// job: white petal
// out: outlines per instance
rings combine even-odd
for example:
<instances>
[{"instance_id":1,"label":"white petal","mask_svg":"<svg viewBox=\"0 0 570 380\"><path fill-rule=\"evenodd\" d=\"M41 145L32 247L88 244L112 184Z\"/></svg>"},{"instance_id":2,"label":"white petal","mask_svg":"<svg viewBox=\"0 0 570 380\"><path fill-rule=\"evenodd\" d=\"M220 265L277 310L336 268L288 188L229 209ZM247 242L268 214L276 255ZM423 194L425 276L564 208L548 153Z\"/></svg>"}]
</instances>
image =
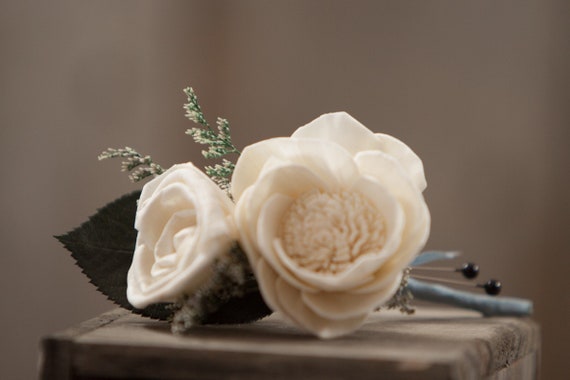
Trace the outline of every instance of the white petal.
<instances>
[{"instance_id":1,"label":"white petal","mask_svg":"<svg viewBox=\"0 0 570 380\"><path fill-rule=\"evenodd\" d=\"M363 174L373 176L377 181L381 182L397 197L403 208L406 222L402 238L402 243L397 253L388 260L374 276L374 280L361 288L364 293L384 286L386 276L390 277L392 271L399 271L410 263L419 252L425 243L429 234L430 220L429 210L420 191L406 174L398 163L391 157L381 152L369 152L359 153L355 159L360 169Z\"/></svg>"},{"instance_id":2,"label":"white petal","mask_svg":"<svg viewBox=\"0 0 570 380\"><path fill-rule=\"evenodd\" d=\"M371 277L367 283L359 287L352 290L353 293L358 294L367 294L373 292L378 292L383 290L392 286L396 278L398 278L402 275L403 268L389 262L384 265Z\"/></svg>"},{"instance_id":3,"label":"white petal","mask_svg":"<svg viewBox=\"0 0 570 380\"><path fill-rule=\"evenodd\" d=\"M286 138L275 138L262 141L248 146L244 148L237 161L232 175L231 184L231 190L234 201L239 202L244 191L256 181L259 174L263 168L267 160L272 156L273 150L283 142L287 140Z\"/></svg>"},{"instance_id":4,"label":"white petal","mask_svg":"<svg viewBox=\"0 0 570 380\"><path fill-rule=\"evenodd\" d=\"M262 173L258 179L254 187L251 195L256 204L252 214L253 215L257 214L265 201L273 194L282 194L294 198L298 197L305 193L316 189L327 192L337 190L330 187L330 178L323 178L309 167L290 163L273 167L269 170ZM355 171L357 166L354 166Z\"/></svg>"},{"instance_id":5,"label":"white petal","mask_svg":"<svg viewBox=\"0 0 570 380\"><path fill-rule=\"evenodd\" d=\"M392 276L390 282L386 282L386 284L382 289L378 289L373 293L378 294L379 298L378 301L380 302L376 305L379 307L382 306L388 302L395 294L400 287L403 276L403 271L397 271L395 276Z\"/></svg>"},{"instance_id":6,"label":"white petal","mask_svg":"<svg viewBox=\"0 0 570 380\"><path fill-rule=\"evenodd\" d=\"M254 188L250 186L244 193L239 202L237 202L234 213L234 217L238 232L239 232L239 242L242 248L247 255L251 263L256 262L259 258L260 255L255 243L256 235L256 224L249 211L252 209L249 206L251 202L251 194Z\"/></svg>"},{"instance_id":7,"label":"white petal","mask_svg":"<svg viewBox=\"0 0 570 380\"><path fill-rule=\"evenodd\" d=\"M190 229L196 227L196 212L192 209L186 209L173 214L167 222L163 229L160 237L154 246L155 256L157 259L162 255L168 255L174 253L178 247L184 245L186 240L190 239L190 241L195 242L191 235L192 231Z\"/></svg>"},{"instance_id":8,"label":"white petal","mask_svg":"<svg viewBox=\"0 0 570 380\"><path fill-rule=\"evenodd\" d=\"M148 260L150 250L146 247L141 245L136 248L132 264L127 277L127 298L132 305L138 308L143 308L153 303L162 302L173 302L181 295L192 290L204 282L211 274L210 268L211 260L207 260L201 257L196 260L191 267L185 268L178 268L162 276L156 277L151 276L151 270L153 261ZM147 252L141 252L141 250L147 250Z\"/></svg>"},{"instance_id":9,"label":"white petal","mask_svg":"<svg viewBox=\"0 0 570 380\"><path fill-rule=\"evenodd\" d=\"M430 225L430 215L426 205L424 204L421 212L423 216L417 227L401 246L397 255L395 255L382 266L374 275L373 279L368 283L354 290L355 293L366 293L376 291L383 288L392 281L393 274L400 271L409 264L425 244L429 235Z\"/></svg>"},{"instance_id":10,"label":"white petal","mask_svg":"<svg viewBox=\"0 0 570 380\"><path fill-rule=\"evenodd\" d=\"M379 133L375 134L351 116L345 112L337 112L323 115L295 131L291 137L296 138L316 138L329 141L334 142L342 146L353 155L365 150L379 150L392 156L401 164L419 189L423 191L427 185L422 162L412 149L400 140L390 135Z\"/></svg>"},{"instance_id":11,"label":"white petal","mask_svg":"<svg viewBox=\"0 0 570 380\"><path fill-rule=\"evenodd\" d=\"M373 281L370 282L364 286L353 290L353 294L364 294L380 292L387 295L386 301L394 294L401 281L403 271L400 266L391 265L391 263L386 263L388 264L375 274L376 276Z\"/></svg>"},{"instance_id":12,"label":"white petal","mask_svg":"<svg viewBox=\"0 0 570 380\"><path fill-rule=\"evenodd\" d=\"M330 179L332 185L350 184L357 178L358 172L351 155L344 149L338 145L327 141L312 139L305 139L273 138L246 147L238 159L232 178L231 187L234 200L239 201L245 189L256 182L269 159L273 160L270 164L271 168L277 162L289 163L307 167L319 177Z\"/></svg>"},{"instance_id":13,"label":"white petal","mask_svg":"<svg viewBox=\"0 0 570 380\"><path fill-rule=\"evenodd\" d=\"M303 282L292 273L280 262L278 257L274 251L273 243L278 236L282 214L285 212L294 199L290 197L279 194L274 194L264 205L258 219L258 228L257 241L260 252L263 257L280 276L284 278L295 287L309 291L315 291L312 286Z\"/></svg>"},{"instance_id":14,"label":"white petal","mask_svg":"<svg viewBox=\"0 0 570 380\"><path fill-rule=\"evenodd\" d=\"M378 133L374 136L381 142L381 150L386 153L395 158L403 167L420 191L424 191L427 186L423 165L421 160L411 148L400 140L387 134Z\"/></svg>"},{"instance_id":15,"label":"white petal","mask_svg":"<svg viewBox=\"0 0 570 380\"><path fill-rule=\"evenodd\" d=\"M333 142L340 145L353 155L364 150L372 150L381 149L381 145L372 132L346 112L336 112L322 115L306 125L298 129L292 134L291 138L315 138Z\"/></svg>"},{"instance_id":16,"label":"white petal","mask_svg":"<svg viewBox=\"0 0 570 380\"><path fill-rule=\"evenodd\" d=\"M261 295L268 307L274 311L278 311L279 309L277 299L276 290L275 289L278 276L265 261L261 259L254 268L257 282L258 282Z\"/></svg>"},{"instance_id":17,"label":"white petal","mask_svg":"<svg viewBox=\"0 0 570 380\"><path fill-rule=\"evenodd\" d=\"M399 249L398 255L393 256L390 260L394 265L407 266L417 255L425 245L429 236L431 220L429 211L427 206L424 202L419 205L420 211L420 217L416 220L416 224L414 229L410 231L410 233L402 243Z\"/></svg>"},{"instance_id":18,"label":"white petal","mask_svg":"<svg viewBox=\"0 0 570 380\"><path fill-rule=\"evenodd\" d=\"M422 196L422 201L418 206L418 214L419 214L411 228L406 230L402 243L397 253L388 260L384 265L402 268L409 265L421 250L424 246L429 236L430 228L430 214Z\"/></svg>"},{"instance_id":19,"label":"white petal","mask_svg":"<svg viewBox=\"0 0 570 380\"><path fill-rule=\"evenodd\" d=\"M367 316L367 313L356 317L339 320L332 320L324 318L316 314L303 303L300 291L286 283L283 279L279 278L276 283L276 295L279 303L278 307L283 314L288 317L299 326L324 339L328 339L347 334L357 329L363 323Z\"/></svg>"},{"instance_id":20,"label":"white petal","mask_svg":"<svg viewBox=\"0 0 570 380\"><path fill-rule=\"evenodd\" d=\"M144 294L143 290L149 282L151 269L154 262L153 251L143 244L141 244L136 246L132 264L127 276L127 297L129 301L134 307L141 308L146 307L150 302Z\"/></svg>"},{"instance_id":21,"label":"white petal","mask_svg":"<svg viewBox=\"0 0 570 380\"><path fill-rule=\"evenodd\" d=\"M139 205L136 215L135 223L135 227L139 232L138 239L145 239L140 241L152 247L157 242L164 228L172 215L179 210L190 209L194 209L194 203L185 186L179 183L171 183L164 187L159 193L148 199L143 205Z\"/></svg>"},{"instance_id":22,"label":"white petal","mask_svg":"<svg viewBox=\"0 0 570 380\"><path fill-rule=\"evenodd\" d=\"M378 181L374 178L361 177L359 181L355 182L354 186L352 190L360 193L374 205L384 218L386 231L386 241L381 251L373 255L367 255L362 258L362 262L358 262L354 269L356 271L363 267L376 268L382 263L392 256L401 244L402 236L406 221L404 212L401 205L392 193Z\"/></svg>"},{"instance_id":23,"label":"white petal","mask_svg":"<svg viewBox=\"0 0 570 380\"><path fill-rule=\"evenodd\" d=\"M402 206L405 214L406 224L403 237L404 242L418 224L424 217L422 210L425 206L425 202L420 191L411 180L396 160L387 154L377 151L376 152L369 151L358 154L355 159L362 174L375 178L380 183L385 187L398 199Z\"/></svg>"},{"instance_id":24,"label":"white petal","mask_svg":"<svg viewBox=\"0 0 570 380\"><path fill-rule=\"evenodd\" d=\"M340 320L357 317L369 313L387 300L383 293L354 294L349 292L328 292L308 293L302 292L302 298L305 305L318 315L324 318L332 320Z\"/></svg>"}]
</instances>

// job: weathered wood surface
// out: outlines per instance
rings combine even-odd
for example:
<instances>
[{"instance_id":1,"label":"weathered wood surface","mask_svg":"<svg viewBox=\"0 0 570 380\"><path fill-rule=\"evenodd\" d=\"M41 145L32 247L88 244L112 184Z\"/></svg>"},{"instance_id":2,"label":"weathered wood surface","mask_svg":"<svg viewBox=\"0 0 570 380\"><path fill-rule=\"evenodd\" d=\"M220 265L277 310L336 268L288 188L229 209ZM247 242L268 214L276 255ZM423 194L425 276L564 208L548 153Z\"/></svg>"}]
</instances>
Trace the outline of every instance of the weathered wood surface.
<instances>
[{"instance_id":1,"label":"weathered wood surface","mask_svg":"<svg viewBox=\"0 0 570 380\"><path fill-rule=\"evenodd\" d=\"M133 315L122 309L114 310L66 331L45 338L42 343L42 380L95 379L271 379L471 379L537 379L540 339L538 326L529 319L513 318L482 318L476 313L462 310L425 308L410 316L384 311L373 314L362 328L353 334L334 340L320 340L284 322L276 315L250 325L198 327L185 336L171 335L168 324Z\"/></svg>"}]
</instances>

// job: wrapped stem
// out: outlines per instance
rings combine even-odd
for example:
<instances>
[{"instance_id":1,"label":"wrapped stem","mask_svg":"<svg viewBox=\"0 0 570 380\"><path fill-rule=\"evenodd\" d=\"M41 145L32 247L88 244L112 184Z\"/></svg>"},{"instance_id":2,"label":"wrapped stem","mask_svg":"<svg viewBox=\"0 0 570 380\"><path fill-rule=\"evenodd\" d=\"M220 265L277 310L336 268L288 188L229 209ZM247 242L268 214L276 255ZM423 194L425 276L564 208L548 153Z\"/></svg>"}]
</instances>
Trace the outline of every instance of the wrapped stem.
<instances>
[{"instance_id":1,"label":"wrapped stem","mask_svg":"<svg viewBox=\"0 0 570 380\"><path fill-rule=\"evenodd\" d=\"M473 294L468 292L460 291L441 285L424 282L413 278L409 278L407 288L413 295L414 299L423 300L458 307L479 311L485 316L528 316L532 314L533 306L532 302L526 299L503 297L499 298L495 298L484 295Z\"/></svg>"}]
</instances>

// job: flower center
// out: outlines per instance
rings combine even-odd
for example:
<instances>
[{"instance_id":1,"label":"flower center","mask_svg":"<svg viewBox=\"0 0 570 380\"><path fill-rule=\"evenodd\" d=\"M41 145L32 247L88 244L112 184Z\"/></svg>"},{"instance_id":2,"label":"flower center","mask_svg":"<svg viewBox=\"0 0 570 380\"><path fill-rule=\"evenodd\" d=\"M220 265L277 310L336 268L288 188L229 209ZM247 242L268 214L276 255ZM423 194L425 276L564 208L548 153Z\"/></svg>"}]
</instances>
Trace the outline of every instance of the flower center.
<instances>
[{"instance_id":1,"label":"flower center","mask_svg":"<svg viewBox=\"0 0 570 380\"><path fill-rule=\"evenodd\" d=\"M293 202L282 219L281 234L284 249L287 255L299 266L319 273L335 274L341 272L347 268L360 256L381 250L385 243L386 235L384 218L368 199L356 192L339 192L329 193L313 190L302 195Z\"/></svg>"}]
</instances>

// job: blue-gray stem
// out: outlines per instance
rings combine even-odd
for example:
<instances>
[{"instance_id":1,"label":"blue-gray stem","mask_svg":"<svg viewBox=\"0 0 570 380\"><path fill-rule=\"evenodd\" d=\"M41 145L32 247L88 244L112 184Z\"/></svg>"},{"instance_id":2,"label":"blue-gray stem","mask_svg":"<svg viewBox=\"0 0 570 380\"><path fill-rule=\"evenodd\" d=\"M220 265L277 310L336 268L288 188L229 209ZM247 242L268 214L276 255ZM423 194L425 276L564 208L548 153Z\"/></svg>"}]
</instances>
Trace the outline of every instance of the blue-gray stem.
<instances>
[{"instance_id":1,"label":"blue-gray stem","mask_svg":"<svg viewBox=\"0 0 570 380\"><path fill-rule=\"evenodd\" d=\"M504 297L496 298L486 295L480 295L462 291L455 290L442 285L424 282L413 278L409 278L407 287L411 292L415 299L445 304L452 306L475 310L480 312L486 316L528 316L532 314L533 306L531 300Z\"/></svg>"}]
</instances>

